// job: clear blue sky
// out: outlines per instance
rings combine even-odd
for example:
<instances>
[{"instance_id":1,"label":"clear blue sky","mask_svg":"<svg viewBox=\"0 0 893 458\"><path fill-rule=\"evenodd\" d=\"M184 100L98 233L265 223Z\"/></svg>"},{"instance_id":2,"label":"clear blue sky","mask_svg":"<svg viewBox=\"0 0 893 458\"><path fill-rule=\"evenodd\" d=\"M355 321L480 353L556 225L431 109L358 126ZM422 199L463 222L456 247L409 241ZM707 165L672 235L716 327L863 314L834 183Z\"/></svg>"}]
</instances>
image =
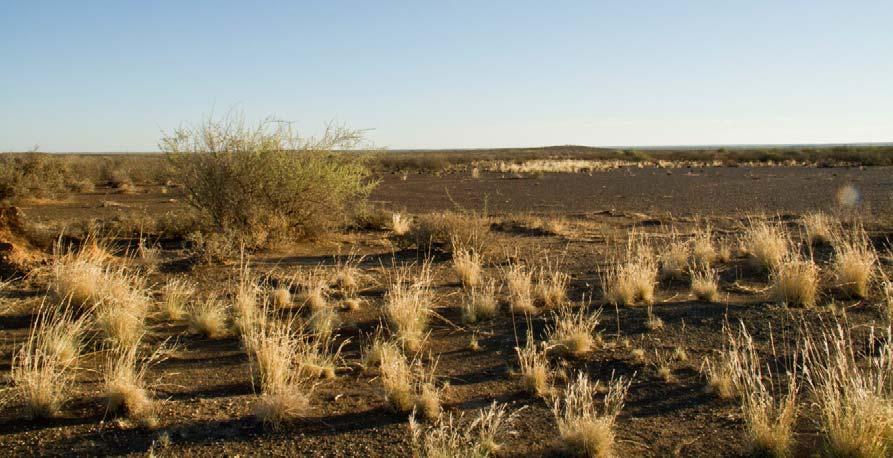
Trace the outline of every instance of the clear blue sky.
<instances>
[{"instance_id":1,"label":"clear blue sky","mask_svg":"<svg viewBox=\"0 0 893 458\"><path fill-rule=\"evenodd\" d=\"M234 108L254 120L273 114L312 134L330 119L370 130L369 139L379 146L394 148L494 147L561 144L637 145L893 141L893 1L577 1L357 2L133 1L0 1L0 151L22 150L38 144L43 151L154 151L162 131Z\"/></svg>"}]
</instances>

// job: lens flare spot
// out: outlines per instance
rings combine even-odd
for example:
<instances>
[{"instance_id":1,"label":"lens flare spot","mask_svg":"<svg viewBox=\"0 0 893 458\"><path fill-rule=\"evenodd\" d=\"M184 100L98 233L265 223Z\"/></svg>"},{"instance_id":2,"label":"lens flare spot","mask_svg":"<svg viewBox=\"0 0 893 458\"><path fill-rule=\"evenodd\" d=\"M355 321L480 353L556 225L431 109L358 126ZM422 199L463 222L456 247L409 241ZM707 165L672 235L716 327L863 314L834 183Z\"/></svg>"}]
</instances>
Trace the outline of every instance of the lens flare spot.
<instances>
[{"instance_id":1,"label":"lens flare spot","mask_svg":"<svg viewBox=\"0 0 893 458\"><path fill-rule=\"evenodd\" d=\"M860 201L860 192L853 186L848 184L841 187L837 190L836 198L839 205L845 207L856 207Z\"/></svg>"}]
</instances>

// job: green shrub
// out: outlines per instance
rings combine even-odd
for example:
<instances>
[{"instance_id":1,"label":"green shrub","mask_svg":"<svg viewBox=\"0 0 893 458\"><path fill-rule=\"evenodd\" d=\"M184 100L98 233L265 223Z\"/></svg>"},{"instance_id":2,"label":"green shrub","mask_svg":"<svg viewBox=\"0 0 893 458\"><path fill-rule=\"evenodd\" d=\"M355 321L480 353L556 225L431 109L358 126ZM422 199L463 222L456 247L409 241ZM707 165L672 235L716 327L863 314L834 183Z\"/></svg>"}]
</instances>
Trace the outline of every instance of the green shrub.
<instances>
[{"instance_id":1,"label":"green shrub","mask_svg":"<svg viewBox=\"0 0 893 458\"><path fill-rule=\"evenodd\" d=\"M66 195L68 190L67 176L68 172L66 165L59 159L44 153L31 152L19 154L10 154L0 157L0 200L13 200L25 198L54 198Z\"/></svg>"},{"instance_id":2,"label":"green shrub","mask_svg":"<svg viewBox=\"0 0 893 458\"><path fill-rule=\"evenodd\" d=\"M234 235L238 240L232 241L250 248L265 248L291 239L311 237L339 227L350 220L354 209L363 202L376 183L370 180L368 170L358 156L350 152L338 152L355 147L362 139L361 132L339 127L329 126L320 138L300 138L287 124L268 120L250 128L241 118L227 117L219 121L208 119L198 126L181 128L162 140L160 147L172 161L189 203L204 213L220 232Z\"/></svg>"}]
</instances>

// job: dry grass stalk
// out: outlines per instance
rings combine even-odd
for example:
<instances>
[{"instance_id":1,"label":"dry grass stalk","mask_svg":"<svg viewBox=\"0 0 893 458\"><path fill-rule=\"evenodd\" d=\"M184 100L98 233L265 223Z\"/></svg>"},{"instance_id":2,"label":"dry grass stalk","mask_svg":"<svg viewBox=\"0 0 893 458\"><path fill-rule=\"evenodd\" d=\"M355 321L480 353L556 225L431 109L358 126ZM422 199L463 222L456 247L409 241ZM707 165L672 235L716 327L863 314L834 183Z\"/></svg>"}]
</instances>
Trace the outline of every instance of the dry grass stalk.
<instances>
[{"instance_id":1,"label":"dry grass stalk","mask_svg":"<svg viewBox=\"0 0 893 458\"><path fill-rule=\"evenodd\" d=\"M710 302L716 302L719 295L716 274L708 268L693 268L691 278L691 292L700 300Z\"/></svg>"},{"instance_id":2,"label":"dry grass stalk","mask_svg":"<svg viewBox=\"0 0 893 458\"><path fill-rule=\"evenodd\" d=\"M796 306L811 307L815 306L819 287L819 268L812 259L802 259L798 257L791 257L779 262L772 273L771 279L772 298L777 302L784 304Z\"/></svg>"},{"instance_id":3,"label":"dry grass stalk","mask_svg":"<svg viewBox=\"0 0 893 458\"><path fill-rule=\"evenodd\" d=\"M679 280L684 278L689 260L690 248L689 244L677 239L677 235L674 231L671 236L671 241L662 252L660 258L660 268L659 272L661 280Z\"/></svg>"},{"instance_id":4,"label":"dry grass stalk","mask_svg":"<svg viewBox=\"0 0 893 458\"><path fill-rule=\"evenodd\" d=\"M562 235L566 232L567 228L567 222L563 218L559 217L551 217L545 219L543 223L542 228L546 233L557 236Z\"/></svg>"},{"instance_id":5,"label":"dry grass stalk","mask_svg":"<svg viewBox=\"0 0 893 458\"><path fill-rule=\"evenodd\" d=\"M399 269L385 297L384 312L385 317L398 340L405 349L412 351L419 350L427 334L428 326L432 310L432 295L430 290L431 278L431 272L430 263L422 263L418 276L413 276L408 267Z\"/></svg>"},{"instance_id":6,"label":"dry grass stalk","mask_svg":"<svg viewBox=\"0 0 893 458\"><path fill-rule=\"evenodd\" d=\"M364 348L362 358L362 366L368 371L374 368L380 367L382 361L388 358L393 358L402 353L400 345L392 340L385 339L379 329L374 335L369 345Z\"/></svg>"},{"instance_id":7,"label":"dry grass stalk","mask_svg":"<svg viewBox=\"0 0 893 458\"><path fill-rule=\"evenodd\" d=\"M42 305L38 310L26 341L12 357L10 373L14 393L24 401L26 416L30 418L48 418L56 415L65 401L74 379L74 373L81 352L83 333L87 326L86 317L76 318L70 307L49 307Z\"/></svg>"},{"instance_id":8,"label":"dry grass stalk","mask_svg":"<svg viewBox=\"0 0 893 458\"><path fill-rule=\"evenodd\" d=\"M367 276L359 267L365 257L350 254L346 259L336 262L330 283L332 288L341 293L342 297L350 298L356 296L367 280Z\"/></svg>"},{"instance_id":9,"label":"dry grass stalk","mask_svg":"<svg viewBox=\"0 0 893 458\"><path fill-rule=\"evenodd\" d=\"M741 241L744 249L748 255L751 265L755 268L762 271L774 271L784 260L789 258L791 249L789 239L784 228L777 224L771 224L763 220L750 219Z\"/></svg>"},{"instance_id":10,"label":"dry grass stalk","mask_svg":"<svg viewBox=\"0 0 893 458\"><path fill-rule=\"evenodd\" d=\"M281 286L273 289L270 293L270 297L271 301L276 308L290 308L293 302L292 299L292 295L289 287L285 286Z\"/></svg>"},{"instance_id":11,"label":"dry grass stalk","mask_svg":"<svg viewBox=\"0 0 893 458\"><path fill-rule=\"evenodd\" d=\"M802 218L802 223L805 229L807 241L812 246L830 243L834 230L835 224L829 216L821 212L805 214Z\"/></svg>"},{"instance_id":12,"label":"dry grass stalk","mask_svg":"<svg viewBox=\"0 0 893 458\"><path fill-rule=\"evenodd\" d=\"M124 411L129 419L144 427L153 428L157 423L154 401L151 396L150 387L146 379L148 369L153 365L165 359L170 349L165 345L160 346L157 350L147 357L140 357L139 352L139 339L136 344L126 347L119 346L110 348L107 352L103 375L105 394L107 401L107 408L109 412L115 412Z\"/></svg>"},{"instance_id":13,"label":"dry grass stalk","mask_svg":"<svg viewBox=\"0 0 893 458\"><path fill-rule=\"evenodd\" d=\"M167 319L171 321L181 321L186 317L189 305L195 293L195 285L191 282L182 278L178 278L167 281L161 288L161 301L159 305L162 315Z\"/></svg>"},{"instance_id":14,"label":"dry grass stalk","mask_svg":"<svg viewBox=\"0 0 893 458\"><path fill-rule=\"evenodd\" d=\"M675 383L676 379L673 372L672 355L668 353L655 349L654 353L655 353L653 364L656 373L659 378L666 383Z\"/></svg>"},{"instance_id":15,"label":"dry grass stalk","mask_svg":"<svg viewBox=\"0 0 893 458\"><path fill-rule=\"evenodd\" d=\"M410 361L401 353L389 353L383 353L380 365L381 380L386 402L395 411L401 413L418 412L424 418L431 420L438 418L442 410L440 401L441 391L435 383L436 360L429 368L424 366L418 357Z\"/></svg>"},{"instance_id":16,"label":"dry grass stalk","mask_svg":"<svg viewBox=\"0 0 893 458\"><path fill-rule=\"evenodd\" d=\"M553 314L553 323L547 327L547 339L550 347L561 353L578 357L588 353L601 344L601 337L595 332L600 321L601 309L591 314L586 313L585 307L581 307L576 313L566 307Z\"/></svg>"},{"instance_id":17,"label":"dry grass stalk","mask_svg":"<svg viewBox=\"0 0 893 458\"><path fill-rule=\"evenodd\" d=\"M553 413L556 419L561 440L567 449L574 454L592 457L605 458L614 456L615 434L614 430L617 417L621 411L631 382L620 377L609 382L607 393L604 399L602 408L598 408L595 398L599 390L599 383L592 384L584 374L580 373L574 382L569 385L553 404Z\"/></svg>"},{"instance_id":18,"label":"dry grass stalk","mask_svg":"<svg viewBox=\"0 0 893 458\"><path fill-rule=\"evenodd\" d=\"M492 319L498 312L498 302L497 298L498 290L498 285L496 280L489 280L479 287L473 288L467 293L461 309L463 323L471 324L486 320Z\"/></svg>"},{"instance_id":19,"label":"dry grass stalk","mask_svg":"<svg viewBox=\"0 0 893 458\"><path fill-rule=\"evenodd\" d=\"M207 338L214 339L218 339L229 335L229 328L228 324L229 312L228 308L225 302L217 298L208 298L195 302L190 308L188 316L188 323L192 332L199 334Z\"/></svg>"},{"instance_id":20,"label":"dry grass stalk","mask_svg":"<svg viewBox=\"0 0 893 458\"><path fill-rule=\"evenodd\" d=\"M512 264L503 274L509 297L510 310L514 313L520 313L532 315L538 313L538 309L534 306L534 295L533 276L532 272L520 264Z\"/></svg>"},{"instance_id":21,"label":"dry grass stalk","mask_svg":"<svg viewBox=\"0 0 893 458\"><path fill-rule=\"evenodd\" d=\"M243 343L247 350L253 383L261 389L253 409L253 414L265 424L276 427L304 416L309 409L309 401L312 389L305 371L300 370L307 354L308 337L300 327L295 327L293 321L279 322L271 320L265 304L255 323L248 332L242 335Z\"/></svg>"},{"instance_id":22,"label":"dry grass stalk","mask_svg":"<svg viewBox=\"0 0 893 458\"><path fill-rule=\"evenodd\" d=\"M653 312L653 305L648 305L646 309L646 316L645 327L650 331L656 331L664 328L664 323L660 317L656 316Z\"/></svg>"},{"instance_id":23,"label":"dry grass stalk","mask_svg":"<svg viewBox=\"0 0 893 458\"><path fill-rule=\"evenodd\" d=\"M819 426L825 437L825 453L830 456L876 457L889 456L893 451L893 392L890 378L893 374L893 349L888 345L883 345L878 355L863 362L850 333L840 322L822 331L818 339L807 338L804 344L806 357L806 382L818 406L819 412ZM893 336L889 327L878 335L872 330L869 341L880 339L890 342Z\"/></svg>"},{"instance_id":24,"label":"dry grass stalk","mask_svg":"<svg viewBox=\"0 0 893 458\"><path fill-rule=\"evenodd\" d=\"M537 270L537 280L535 286L535 293L537 301L545 308L556 308L566 305L568 301L567 296L567 287L571 278L565 273L557 270L556 266L548 265Z\"/></svg>"},{"instance_id":25,"label":"dry grass stalk","mask_svg":"<svg viewBox=\"0 0 893 458\"><path fill-rule=\"evenodd\" d=\"M524 347L516 347L515 350L518 356L522 385L528 393L540 397L545 398L551 393L552 371L544 350L537 346L532 330L528 329Z\"/></svg>"},{"instance_id":26,"label":"dry grass stalk","mask_svg":"<svg viewBox=\"0 0 893 458\"><path fill-rule=\"evenodd\" d=\"M613 264L602 277L602 281L605 298L611 304L628 306L634 305L638 300L651 305L654 301L654 287L658 272L658 264L652 251L641 241L635 242L632 235L627 248L626 260L620 263Z\"/></svg>"},{"instance_id":27,"label":"dry grass stalk","mask_svg":"<svg viewBox=\"0 0 893 458\"><path fill-rule=\"evenodd\" d=\"M453 251L452 258L453 268L458 275L462 284L467 288L473 288L479 286L482 280L483 274L481 256L479 253L463 249Z\"/></svg>"},{"instance_id":28,"label":"dry grass stalk","mask_svg":"<svg viewBox=\"0 0 893 458\"><path fill-rule=\"evenodd\" d=\"M506 406L494 402L489 408L480 410L476 418L464 426L457 425L456 421L462 421L462 416L455 420L452 415L442 415L430 426L424 427L416 420L415 413L409 417L409 425L413 446L413 455L421 458L486 457L495 456L501 449L500 439L510 432L511 424L516 420L517 412L508 413Z\"/></svg>"},{"instance_id":29,"label":"dry grass stalk","mask_svg":"<svg viewBox=\"0 0 893 458\"><path fill-rule=\"evenodd\" d=\"M232 310L234 327L240 335L244 335L253 331L259 318L260 312L257 301L260 290L256 284L250 270L248 259L243 256L239 264L237 288L233 300Z\"/></svg>"},{"instance_id":30,"label":"dry grass stalk","mask_svg":"<svg viewBox=\"0 0 893 458\"><path fill-rule=\"evenodd\" d=\"M729 334L728 338L732 341L729 347L738 354L732 357L735 362L735 390L740 394L742 410L746 425L748 445L754 455L782 457L790 455L793 442L793 429L797 415L798 380L796 372L788 372L783 378L773 372L771 367L762 363L755 347L753 340L742 323L736 336ZM791 365L796 370L797 364Z\"/></svg>"},{"instance_id":31,"label":"dry grass stalk","mask_svg":"<svg viewBox=\"0 0 893 458\"><path fill-rule=\"evenodd\" d=\"M336 310L332 307L325 307L312 312L307 322L310 331L321 340L329 340L334 334L340 323L340 319Z\"/></svg>"},{"instance_id":32,"label":"dry grass stalk","mask_svg":"<svg viewBox=\"0 0 893 458\"><path fill-rule=\"evenodd\" d=\"M394 234L398 236L402 236L407 234L411 229L411 222L410 218L405 217L399 213L393 213L391 221L391 229Z\"/></svg>"},{"instance_id":33,"label":"dry grass stalk","mask_svg":"<svg viewBox=\"0 0 893 458\"><path fill-rule=\"evenodd\" d=\"M329 275L322 268L314 268L302 274L298 282L302 287L302 296L299 300L303 306L307 306L312 311L323 309L329 307L330 283Z\"/></svg>"},{"instance_id":34,"label":"dry grass stalk","mask_svg":"<svg viewBox=\"0 0 893 458\"><path fill-rule=\"evenodd\" d=\"M871 283L873 279L878 261L878 254L871 244L863 228L858 228L849 234L836 235L832 240L835 252L832 267L838 288L849 297L862 298L867 297Z\"/></svg>"},{"instance_id":35,"label":"dry grass stalk","mask_svg":"<svg viewBox=\"0 0 893 458\"><path fill-rule=\"evenodd\" d=\"M742 370L742 352L739 346L740 340L735 338L728 326L724 323L723 328L724 341L722 350L717 358L704 358L700 371L707 381L706 391L722 399L730 399L735 397L738 393L739 384L738 379Z\"/></svg>"},{"instance_id":36,"label":"dry grass stalk","mask_svg":"<svg viewBox=\"0 0 893 458\"><path fill-rule=\"evenodd\" d=\"M708 224L698 230L691 241L690 256L692 265L710 267L719 257L713 240L712 227Z\"/></svg>"}]
</instances>

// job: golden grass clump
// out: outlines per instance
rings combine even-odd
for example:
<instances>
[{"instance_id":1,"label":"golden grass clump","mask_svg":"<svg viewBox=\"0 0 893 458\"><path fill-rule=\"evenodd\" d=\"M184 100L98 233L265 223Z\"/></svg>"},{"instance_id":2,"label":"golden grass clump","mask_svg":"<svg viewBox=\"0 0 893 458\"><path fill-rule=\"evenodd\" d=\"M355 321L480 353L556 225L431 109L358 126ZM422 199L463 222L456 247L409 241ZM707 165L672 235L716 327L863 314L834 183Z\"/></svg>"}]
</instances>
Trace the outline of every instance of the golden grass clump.
<instances>
[{"instance_id":1,"label":"golden grass clump","mask_svg":"<svg viewBox=\"0 0 893 458\"><path fill-rule=\"evenodd\" d=\"M836 236L831 240L835 250L832 264L832 268L839 290L849 297L862 298L867 297L871 283L874 277L878 259L877 253L868 239L867 235L863 229L857 228L850 234Z\"/></svg>"},{"instance_id":2,"label":"golden grass clump","mask_svg":"<svg viewBox=\"0 0 893 458\"><path fill-rule=\"evenodd\" d=\"M310 331L321 340L327 340L334 335L336 330L340 324L340 319L338 314L334 307L325 307L312 312L307 322Z\"/></svg>"},{"instance_id":3,"label":"golden grass clump","mask_svg":"<svg viewBox=\"0 0 893 458\"><path fill-rule=\"evenodd\" d=\"M390 228L395 235L400 236L406 235L411 229L411 222L410 218L405 217L399 213L392 213L391 226Z\"/></svg>"},{"instance_id":4,"label":"golden grass clump","mask_svg":"<svg viewBox=\"0 0 893 458\"><path fill-rule=\"evenodd\" d=\"M385 339L379 329L374 335L370 343L363 349L362 358L362 364L365 370L369 370L380 367L382 361L388 358L392 358L396 355L403 354L399 344L393 340Z\"/></svg>"},{"instance_id":5,"label":"golden grass clump","mask_svg":"<svg viewBox=\"0 0 893 458\"><path fill-rule=\"evenodd\" d=\"M415 413L408 418L413 447L413 455L420 458L489 457L497 455L502 448L500 441L509 431L516 418L517 412L509 413L505 405L498 404L494 401L487 409L481 409L476 418L464 425L458 424L463 418L456 419L450 414L440 416L431 425L424 427L415 419Z\"/></svg>"},{"instance_id":6,"label":"golden grass clump","mask_svg":"<svg viewBox=\"0 0 893 458\"><path fill-rule=\"evenodd\" d=\"M196 302L195 301L190 308L187 320L190 328L193 332L201 335L207 338L216 339L224 337L229 334L229 330L228 321L229 313L227 305L221 300L217 298L207 298Z\"/></svg>"},{"instance_id":7,"label":"golden grass clump","mask_svg":"<svg viewBox=\"0 0 893 458\"><path fill-rule=\"evenodd\" d=\"M280 286L275 288L270 291L270 297L271 301L276 308L288 308L292 306L292 295L289 287L285 286Z\"/></svg>"},{"instance_id":8,"label":"golden grass clump","mask_svg":"<svg viewBox=\"0 0 893 458\"><path fill-rule=\"evenodd\" d=\"M129 419L144 427L151 428L155 427L157 423L155 404L152 398L146 378L148 369L154 364L164 359L169 349L164 344L147 357L139 357L139 339L135 344L127 347L116 346L107 350L103 373L104 388L108 411L113 413L123 411Z\"/></svg>"},{"instance_id":9,"label":"golden grass clump","mask_svg":"<svg viewBox=\"0 0 893 458\"><path fill-rule=\"evenodd\" d=\"M303 273L300 277L299 283L302 287L302 293L299 300L303 305L308 307L312 311L320 310L329 306L330 284L329 275L319 267Z\"/></svg>"},{"instance_id":10,"label":"golden grass clump","mask_svg":"<svg viewBox=\"0 0 893 458\"><path fill-rule=\"evenodd\" d=\"M831 218L826 214L822 212L805 214L802 218L802 224L805 230L807 242L812 246L825 244L831 242L835 225Z\"/></svg>"},{"instance_id":11,"label":"golden grass clump","mask_svg":"<svg viewBox=\"0 0 893 458\"><path fill-rule=\"evenodd\" d=\"M47 418L55 416L60 410L74 381L74 373L81 353L83 334L87 326L86 317L76 317L70 308L48 307L44 304L38 309L26 341L12 357L10 373L10 377L15 395L24 401L26 415L30 418Z\"/></svg>"},{"instance_id":12,"label":"golden grass clump","mask_svg":"<svg viewBox=\"0 0 893 458\"><path fill-rule=\"evenodd\" d=\"M673 239L669 245L665 247L660 256L660 267L659 272L661 280L679 280L684 278L686 273L686 269L688 265L690 252L690 244L677 240L674 232Z\"/></svg>"},{"instance_id":13,"label":"golden grass clump","mask_svg":"<svg viewBox=\"0 0 893 458\"><path fill-rule=\"evenodd\" d=\"M712 270L704 268L693 268L691 278L691 292L700 300L708 302L716 302L719 296L718 287L716 276Z\"/></svg>"},{"instance_id":14,"label":"golden grass clump","mask_svg":"<svg viewBox=\"0 0 893 458\"><path fill-rule=\"evenodd\" d=\"M789 254L791 250L790 241L784 228L777 224L772 224L762 220L750 219L741 241L744 250L748 255L750 263L755 269L762 271L774 271L784 260L790 258Z\"/></svg>"},{"instance_id":15,"label":"golden grass clump","mask_svg":"<svg viewBox=\"0 0 893 458\"><path fill-rule=\"evenodd\" d=\"M418 275L414 279L408 267L399 269L385 296L384 315L398 340L405 349L412 351L418 351L426 337L432 308L432 295L430 290L431 276L430 264L426 262L421 267Z\"/></svg>"},{"instance_id":16,"label":"golden grass clump","mask_svg":"<svg viewBox=\"0 0 893 458\"><path fill-rule=\"evenodd\" d=\"M634 246L632 240L627 251L626 261L614 264L602 275L602 282L605 299L612 304L627 306L634 305L638 300L650 305L654 302L654 288L658 273L658 264L651 250L642 244Z\"/></svg>"},{"instance_id":17,"label":"golden grass clump","mask_svg":"<svg viewBox=\"0 0 893 458\"><path fill-rule=\"evenodd\" d=\"M700 371L707 381L705 391L723 399L731 399L737 395L739 386L738 379L742 369L742 353L739 347L740 340L734 338L728 326L724 324L723 329L724 340L722 350L717 358L704 357Z\"/></svg>"},{"instance_id":18,"label":"golden grass clump","mask_svg":"<svg viewBox=\"0 0 893 458\"><path fill-rule=\"evenodd\" d=\"M394 353L388 352L382 354L382 359L380 363L380 376L385 399L389 407L395 411L401 413L417 412L425 419L432 420L437 419L441 412L441 390L435 385L435 378L436 362L426 368L418 357L410 361L401 353Z\"/></svg>"},{"instance_id":19,"label":"golden grass clump","mask_svg":"<svg viewBox=\"0 0 893 458\"><path fill-rule=\"evenodd\" d=\"M467 288L471 288L479 286L482 280L483 274L481 257L479 253L464 249L459 249L452 252L452 260L453 268L459 277L462 284Z\"/></svg>"},{"instance_id":20,"label":"golden grass clump","mask_svg":"<svg viewBox=\"0 0 893 458\"><path fill-rule=\"evenodd\" d=\"M298 359L304 337L299 329L295 329L290 321L283 323L270 321L265 309L254 327L247 333L242 335L243 343L248 351L250 369L253 383L260 386L260 393L253 407L253 414L265 424L276 427L304 416L309 409L309 400L312 389L301 376Z\"/></svg>"},{"instance_id":21,"label":"golden grass clump","mask_svg":"<svg viewBox=\"0 0 893 458\"><path fill-rule=\"evenodd\" d=\"M592 351L601 343L601 337L595 332L600 321L601 309L591 314L587 313L584 307L580 307L578 311L574 312L568 308L564 308L557 312L553 313L553 323L547 327L547 341L550 347L563 354L579 357Z\"/></svg>"},{"instance_id":22,"label":"golden grass clump","mask_svg":"<svg viewBox=\"0 0 893 458\"><path fill-rule=\"evenodd\" d=\"M708 267L720 258L714 243L711 226L709 224L696 231L694 236L690 243L690 257L692 265Z\"/></svg>"},{"instance_id":23,"label":"golden grass clump","mask_svg":"<svg viewBox=\"0 0 893 458\"><path fill-rule=\"evenodd\" d=\"M554 266L538 268L535 289L535 295L538 302L545 308L556 308L567 304L567 289L570 279L569 275L556 269Z\"/></svg>"},{"instance_id":24,"label":"golden grass clump","mask_svg":"<svg viewBox=\"0 0 893 458\"><path fill-rule=\"evenodd\" d=\"M182 321L187 315L189 305L195 293L195 285L189 281L181 278L177 278L168 281L161 287L161 300L159 304L160 310L162 314L167 320L174 321Z\"/></svg>"},{"instance_id":25,"label":"golden grass clump","mask_svg":"<svg viewBox=\"0 0 893 458\"><path fill-rule=\"evenodd\" d=\"M790 456L793 443L793 429L798 414L797 399L799 387L796 371L797 365L795 361L790 372L782 376L773 372L770 366L763 364L755 347L753 340L742 323L737 336L727 334L728 339L732 340L730 347L737 355L732 356L735 373L733 377L735 390L740 394L742 411L746 427L746 440L752 454L760 456L770 456L781 457Z\"/></svg>"},{"instance_id":26,"label":"golden grass clump","mask_svg":"<svg viewBox=\"0 0 893 458\"><path fill-rule=\"evenodd\" d=\"M498 287L496 280L490 280L483 283L481 286L473 288L467 292L466 296L462 304L461 313L463 323L471 324L486 320L492 319L498 312L498 301L497 299Z\"/></svg>"},{"instance_id":27,"label":"golden grass clump","mask_svg":"<svg viewBox=\"0 0 893 458\"><path fill-rule=\"evenodd\" d=\"M819 267L810 259L802 259L798 257L791 257L779 262L771 275L771 288L773 300L779 303L795 306L813 307L816 303L819 285Z\"/></svg>"},{"instance_id":28,"label":"golden grass clump","mask_svg":"<svg viewBox=\"0 0 893 458\"><path fill-rule=\"evenodd\" d=\"M553 403L553 411L558 427L560 437L567 450L573 454L601 458L615 457L614 447L616 440L614 431L617 418L622 409L631 382L620 377L609 382L607 391L601 408L597 407L596 396L600 389L599 383L592 384L584 374L580 373L577 377Z\"/></svg>"},{"instance_id":29,"label":"golden grass clump","mask_svg":"<svg viewBox=\"0 0 893 458\"><path fill-rule=\"evenodd\" d=\"M512 264L503 274L506 287L508 291L510 310L514 313L520 313L532 315L538 313L538 309L534 306L534 296L533 273L521 264Z\"/></svg>"},{"instance_id":30,"label":"golden grass clump","mask_svg":"<svg viewBox=\"0 0 893 458\"><path fill-rule=\"evenodd\" d=\"M653 306L649 304L646 308L646 317L645 326L647 330L652 331L656 331L664 328L664 323L662 319L653 313Z\"/></svg>"},{"instance_id":31,"label":"golden grass clump","mask_svg":"<svg viewBox=\"0 0 893 458\"><path fill-rule=\"evenodd\" d=\"M368 275L363 272L359 265L364 261L364 257L351 254L344 259L337 261L334 266L330 281L330 287L339 292L343 297L348 298L355 297L359 292L363 285L367 280Z\"/></svg>"},{"instance_id":32,"label":"golden grass clump","mask_svg":"<svg viewBox=\"0 0 893 458\"><path fill-rule=\"evenodd\" d=\"M820 411L818 423L825 440L825 453L829 456L864 457L875 457L890 456L893 451L893 393L890 388L890 378L893 373L893 350L888 343L880 348L880 354L866 361L862 361L849 330L839 322L822 330L817 339L807 338L804 345L806 357L805 363L809 370L805 371L806 382ZM889 327L877 334L875 330L870 331L870 341L882 339L889 343L893 336Z\"/></svg>"},{"instance_id":33,"label":"golden grass clump","mask_svg":"<svg viewBox=\"0 0 893 458\"><path fill-rule=\"evenodd\" d=\"M553 378L550 366L544 350L538 347L531 329L528 329L524 347L516 347L515 350L519 361L520 375L524 389L530 394L540 397L545 398L552 392L551 383Z\"/></svg>"}]
</instances>

